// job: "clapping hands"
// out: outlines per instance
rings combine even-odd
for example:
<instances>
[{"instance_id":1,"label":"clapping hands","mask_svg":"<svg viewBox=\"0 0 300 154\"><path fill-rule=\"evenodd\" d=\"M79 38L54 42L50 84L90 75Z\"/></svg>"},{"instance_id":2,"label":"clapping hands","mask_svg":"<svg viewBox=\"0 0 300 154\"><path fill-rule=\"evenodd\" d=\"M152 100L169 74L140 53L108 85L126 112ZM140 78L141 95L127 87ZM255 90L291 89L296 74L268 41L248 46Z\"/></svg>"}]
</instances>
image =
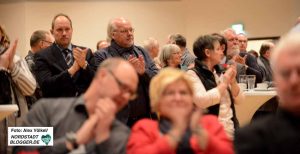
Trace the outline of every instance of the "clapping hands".
<instances>
[{"instance_id":1,"label":"clapping hands","mask_svg":"<svg viewBox=\"0 0 300 154\"><path fill-rule=\"evenodd\" d=\"M130 55L128 59L128 60L133 66L137 72L137 73L141 75L145 73L145 63L144 59L142 55L138 55L140 56L138 58L133 56L134 55Z\"/></svg>"},{"instance_id":2,"label":"clapping hands","mask_svg":"<svg viewBox=\"0 0 300 154\"><path fill-rule=\"evenodd\" d=\"M104 99L99 99L96 104L94 111L84 123L81 127L76 133L77 143L80 144L86 144L93 140L97 143L101 143L102 141L107 139L110 135L110 128L112 123L115 118L115 113L116 115L117 109L116 104L109 98L102 98Z\"/></svg>"},{"instance_id":3,"label":"clapping hands","mask_svg":"<svg viewBox=\"0 0 300 154\"><path fill-rule=\"evenodd\" d=\"M14 68L14 64L13 59L15 55L18 42L18 40L15 40L11 46L10 44L10 46L5 53L3 53L0 57L0 67L2 67L6 69L12 70Z\"/></svg>"}]
</instances>

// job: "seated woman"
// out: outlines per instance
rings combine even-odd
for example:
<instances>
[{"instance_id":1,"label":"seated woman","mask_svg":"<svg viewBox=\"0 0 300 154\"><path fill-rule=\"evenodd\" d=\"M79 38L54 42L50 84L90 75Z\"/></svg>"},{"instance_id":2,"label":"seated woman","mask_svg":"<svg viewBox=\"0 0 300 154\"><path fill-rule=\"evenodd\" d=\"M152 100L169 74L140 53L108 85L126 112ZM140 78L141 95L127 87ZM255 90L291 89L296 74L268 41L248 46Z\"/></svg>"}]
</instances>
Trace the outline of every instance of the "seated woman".
<instances>
[{"instance_id":1,"label":"seated woman","mask_svg":"<svg viewBox=\"0 0 300 154\"><path fill-rule=\"evenodd\" d=\"M243 101L243 93L240 89L236 81L236 64L230 65L223 75L221 70L218 64L220 63L223 56L223 50L220 46L219 38L215 36L209 35L204 35L206 36L201 36L194 42L193 47L193 51L196 56L194 69L187 71L187 73L192 79L196 93L193 101L196 105L198 107L203 109L207 108L209 114L213 114L217 116L219 120L223 125L228 136L232 139L235 130L239 126L235 111L234 103Z\"/></svg>"},{"instance_id":2,"label":"seated woman","mask_svg":"<svg viewBox=\"0 0 300 154\"><path fill-rule=\"evenodd\" d=\"M172 68L165 68L160 71L160 73L153 78L150 84L150 89L151 107L153 111L159 113L160 117L160 121L156 121L149 119L143 119L137 122L133 127L127 146L127 153L130 154L156 154L160 153L169 154L188 154L192 153L199 154L205 153L206 154L218 154L216 153L228 154L233 153L232 143L228 138L222 126L218 121L216 117L212 115L206 115L202 116L201 110L194 110L193 99L194 92L192 83L189 77L182 71Z\"/></svg>"},{"instance_id":3,"label":"seated woman","mask_svg":"<svg viewBox=\"0 0 300 154\"><path fill-rule=\"evenodd\" d=\"M164 46L163 46L162 50L159 56L159 57L161 64L162 68L169 67L178 68L183 70L187 70L188 69L180 65L181 61L181 53L180 49L177 45L173 44L168 44Z\"/></svg>"}]
</instances>

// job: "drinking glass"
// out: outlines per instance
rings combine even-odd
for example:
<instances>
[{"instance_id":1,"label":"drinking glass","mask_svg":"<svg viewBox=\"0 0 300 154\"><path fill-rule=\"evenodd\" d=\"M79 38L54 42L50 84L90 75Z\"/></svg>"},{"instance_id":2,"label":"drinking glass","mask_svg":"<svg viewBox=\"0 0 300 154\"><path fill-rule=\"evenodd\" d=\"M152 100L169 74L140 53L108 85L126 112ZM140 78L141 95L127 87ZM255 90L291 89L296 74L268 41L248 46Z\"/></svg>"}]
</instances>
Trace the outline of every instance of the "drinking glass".
<instances>
[{"instance_id":1,"label":"drinking glass","mask_svg":"<svg viewBox=\"0 0 300 154\"><path fill-rule=\"evenodd\" d=\"M247 80L248 88L249 90L253 90L255 87L256 76L254 75L247 75Z\"/></svg>"}]
</instances>

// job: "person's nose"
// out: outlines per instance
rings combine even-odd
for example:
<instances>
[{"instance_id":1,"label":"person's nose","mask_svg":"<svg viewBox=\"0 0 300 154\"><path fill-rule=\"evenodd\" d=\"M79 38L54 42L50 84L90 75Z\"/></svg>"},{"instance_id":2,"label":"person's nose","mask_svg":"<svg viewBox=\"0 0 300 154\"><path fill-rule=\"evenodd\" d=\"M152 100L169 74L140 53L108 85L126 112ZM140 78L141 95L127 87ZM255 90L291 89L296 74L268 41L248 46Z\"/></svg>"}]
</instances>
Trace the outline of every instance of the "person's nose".
<instances>
[{"instance_id":1,"label":"person's nose","mask_svg":"<svg viewBox=\"0 0 300 154\"><path fill-rule=\"evenodd\" d=\"M129 101L130 97L130 93L128 92L122 92L121 90L120 94L121 92L121 98L122 96L123 100L127 101L125 102Z\"/></svg>"},{"instance_id":2,"label":"person's nose","mask_svg":"<svg viewBox=\"0 0 300 154\"><path fill-rule=\"evenodd\" d=\"M300 82L300 72L295 70L295 71L292 72L290 78L290 82L292 86L294 85L298 85Z\"/></svg>"},{"instance_id":3,"label":"person's nose","mask_svg":"<svg viewBox=\"0 0 300 154\"><path fill-rule=\"evenodd\" d=\"M176 92L178 93L175 93L174 98L176 100L181 100L182 97L180 93Z\"/></svg>"},{"instance_id":4,"label":"person's nose","mask_svg":"<svg viewBox=\"0 0 300 154\"><path fill-rule=\"evenodd\" d=\"M64 29L62 34L65 35L66 35L67 31L65 30Z\"/></svg>"}]
</instances>

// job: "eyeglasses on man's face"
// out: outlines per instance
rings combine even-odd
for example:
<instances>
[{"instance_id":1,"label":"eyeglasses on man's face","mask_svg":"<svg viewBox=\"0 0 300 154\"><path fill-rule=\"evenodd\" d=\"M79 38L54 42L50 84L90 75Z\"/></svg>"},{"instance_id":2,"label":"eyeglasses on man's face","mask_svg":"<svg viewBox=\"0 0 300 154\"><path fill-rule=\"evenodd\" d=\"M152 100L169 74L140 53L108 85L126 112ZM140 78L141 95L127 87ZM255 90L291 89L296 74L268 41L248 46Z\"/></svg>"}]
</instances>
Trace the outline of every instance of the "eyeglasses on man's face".
<instances>
[{"instance_id":1,"label":"eyeglasses on man's face","mask_svg":"<svg viewBox=\"0 0 300 154\"><path fill-rule=\"evenodd\" d=\"M42 40L42 41L47 43L51 45L52 44L54 43L46 40Z\"/></svg>"},{"instance_id":2,"label":"eyeglasses on man's face","mask_svg":"<svg viewBox=\"0 0 300 154\"><path fill-rule=\"evenodd\" d=\"M130 29L124 29L114 31L117 32L124 34L127 33L131 32L129 33L134 33L135 29L134 31L134 28L128 28Z\"/></svg>"},{"instance_id":3,"label":"eyeglasses on man's face","mask_svg":"<svg viewBox=\"0 0 300 154\"><path fill-rule=\"evenodd\" d=\"M136 92L133 90L129 88L129 86L120 81L111 70L108 70L108 71L112 76L118 85L118 86L122 93L128 93L130 95L129 100L134 100L137 96Z\"/></svg>"}]
</instances>

